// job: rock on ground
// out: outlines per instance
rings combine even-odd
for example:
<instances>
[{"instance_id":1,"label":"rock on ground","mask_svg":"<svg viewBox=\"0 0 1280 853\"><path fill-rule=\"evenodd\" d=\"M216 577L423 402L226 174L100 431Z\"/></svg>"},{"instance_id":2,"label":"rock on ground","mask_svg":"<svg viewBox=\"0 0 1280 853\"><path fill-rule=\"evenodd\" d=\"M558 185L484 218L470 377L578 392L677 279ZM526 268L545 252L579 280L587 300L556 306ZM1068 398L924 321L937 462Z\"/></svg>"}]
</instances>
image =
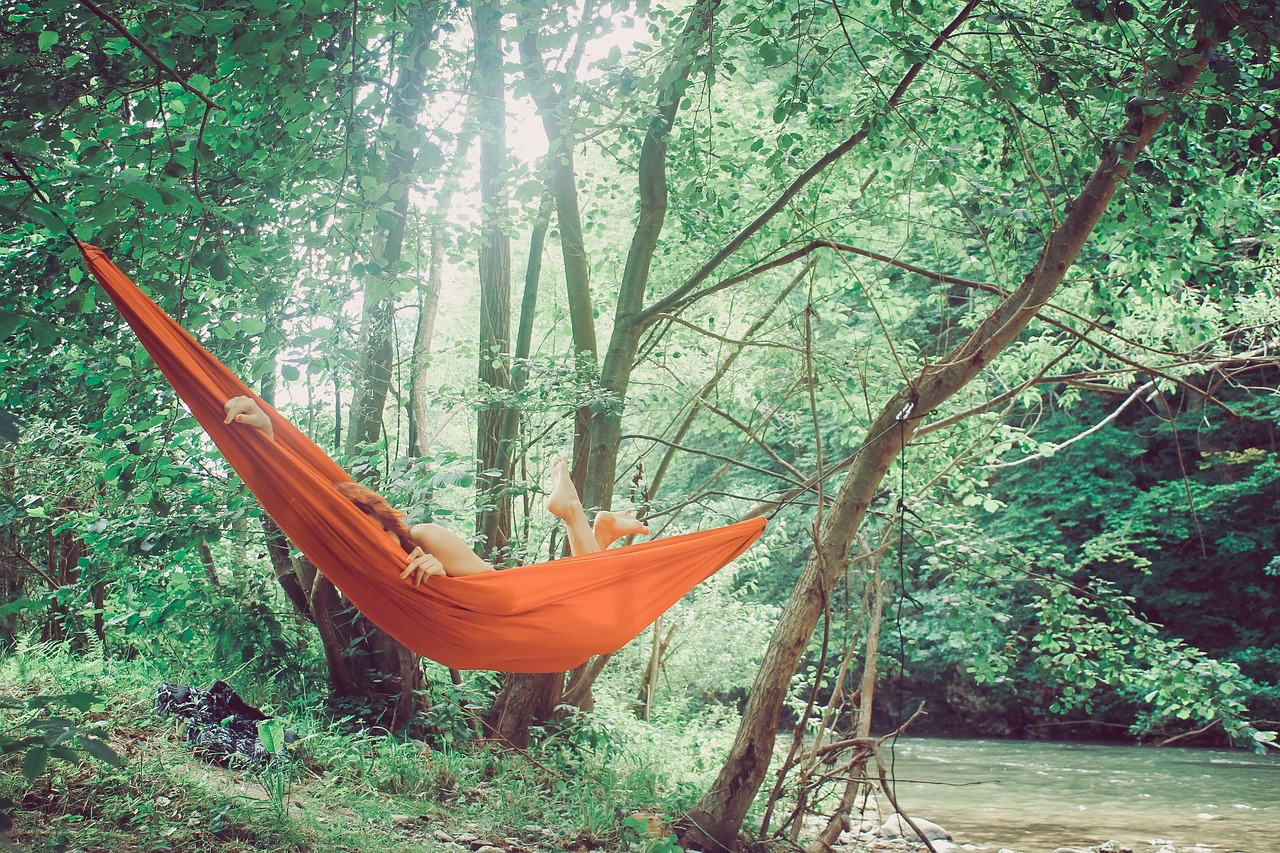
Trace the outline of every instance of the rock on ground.
<instances>
[{"instance_id":1,"label":"rock on ground","mask_svg":"<svg viewBox=\"0 0 1280 853\"><path fill-rule=\"evenodd\" d=\"M879 833L882 838L896 838L905 837L914 839L919 837L899 814L891 815L881 826ZM939 840L952 841L952 835L942 827L927 820L913 817L912 821L929 841Z\"/></svg>"}]
</instances>

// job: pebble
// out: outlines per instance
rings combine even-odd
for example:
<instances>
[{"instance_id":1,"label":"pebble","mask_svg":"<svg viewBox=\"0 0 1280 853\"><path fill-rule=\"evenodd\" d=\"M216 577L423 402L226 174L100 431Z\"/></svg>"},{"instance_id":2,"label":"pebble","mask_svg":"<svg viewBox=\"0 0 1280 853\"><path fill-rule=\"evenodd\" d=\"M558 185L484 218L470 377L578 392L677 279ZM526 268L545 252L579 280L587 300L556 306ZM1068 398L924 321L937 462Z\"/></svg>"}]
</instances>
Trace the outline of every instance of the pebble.
<instances>
[{"instance_id":1,"label":"pebble","mask_svg":"<svg viewBox=\"0 0 1280 853\"><path fill-rule=\"evenodd\" d=\"M435 839L441 842L447 843L451 843L455 840L451 835L441 830L435 830L432 834Z\"/></svg>"},{"instance_id":2,"label":"pebble","mask_svg":"<svg viewBox=\"0 0 1280 853\"><path fill-rule=\"evenodd\" d=\"M504 853L501 848L490 845L482 845L474 850L474 853Z\"/></svg>"}]
</instances>

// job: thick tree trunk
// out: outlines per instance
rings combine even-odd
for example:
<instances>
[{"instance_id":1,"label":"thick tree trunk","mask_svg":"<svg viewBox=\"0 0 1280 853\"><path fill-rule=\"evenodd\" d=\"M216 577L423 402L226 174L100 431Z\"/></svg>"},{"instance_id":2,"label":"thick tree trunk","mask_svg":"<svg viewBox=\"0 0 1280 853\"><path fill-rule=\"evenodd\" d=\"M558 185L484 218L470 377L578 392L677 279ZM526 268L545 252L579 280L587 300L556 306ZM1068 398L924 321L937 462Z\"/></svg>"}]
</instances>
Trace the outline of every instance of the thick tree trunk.
<instances>
[{"instance_id":1,"label":"thick tree trunk","mask_svg":"<svg viewBox=\"0 0 1280 853\"><path fill-rule=\"evenodd\" d=\"M1126 176L1137 151L1145 147L1170 114L1144 115L1137 109L1116 138L1133 142L1109 148L1080 195L1068 206L1064 220L1050 235L1039 259L1017 289L1001 301L971 336L939 363L926 366L910 385L900 389L886 404L869 429L857 461L843 481L822 526L819 539L783 611L756 678L734 744L717 779L690 812L683 842L705 849L734 849L740 825L767 771L774 743L777 721L788 686L838 576L847 564L849 548L889 467L911 437L921 418L965 386L985 365L1018 336L1060 284L1114 194L1117 182ZM1203 58L1197 65L1184 67L1181 87L1191 85L1205 64ZM1197 48L1201 57L1213 42L1206 38Z\"/></svg>"},{"instance_id":2,"label":"thick tree trunk","mask_svg":"<svg viewBox=\"0 0 1280 853\"><path fill-rule=\"evenodd\" d=\"M508 745L523 749L529 745L530 738L529 728L536 719L548 719L559 701L564 678L560 673L544 674L510 674L486 716L484 723L485 735Z\"/></svg>"}]
</instances>

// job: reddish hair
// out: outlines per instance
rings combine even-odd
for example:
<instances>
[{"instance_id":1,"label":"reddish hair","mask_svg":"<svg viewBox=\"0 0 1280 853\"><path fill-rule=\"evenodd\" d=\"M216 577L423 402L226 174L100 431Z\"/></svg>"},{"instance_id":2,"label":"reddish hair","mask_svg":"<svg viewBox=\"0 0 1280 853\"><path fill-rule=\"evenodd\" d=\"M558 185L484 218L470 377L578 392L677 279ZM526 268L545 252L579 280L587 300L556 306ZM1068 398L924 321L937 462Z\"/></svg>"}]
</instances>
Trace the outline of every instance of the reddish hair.
<instances>
[{"instance_id":1,"label":"reddish hair","mask_svg":"<svg viewBox=\"0 0 1280 853\"><path fill-rule=\"evenodd\" d=\"M395 535L405 552L412 552L417 545L411 537L409 528L404 521L405 515L389 505L383 496L369 488L354 482L340 482L334 484L336 490L377 523L386 531Z\"/></svg>"}]
</instances>

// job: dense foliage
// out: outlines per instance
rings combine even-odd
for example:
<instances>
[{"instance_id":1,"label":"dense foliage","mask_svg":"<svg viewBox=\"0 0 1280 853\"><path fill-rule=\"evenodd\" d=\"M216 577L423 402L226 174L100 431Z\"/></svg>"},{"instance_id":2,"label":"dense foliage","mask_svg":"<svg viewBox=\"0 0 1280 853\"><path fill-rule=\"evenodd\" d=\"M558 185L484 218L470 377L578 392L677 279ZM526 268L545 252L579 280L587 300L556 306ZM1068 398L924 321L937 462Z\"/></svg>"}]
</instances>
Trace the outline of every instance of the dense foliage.
<instances>
[{"instance_id":1,"label":"dense foliage","mask_svg":"<svg viewBox=\"0 0 1280 853\"><path fill-rule=\"evenodd\" d=\"M81 656L153 661L158 676L201 683L225 675L254 696L316 696L332 682L331 713L386 721L388 696L417 694L410 730L440 743L466 740L501 686L489 673L450 677L431 663L421 684L393 680L372 632L346 614L340 639L317 634L319 585L282 543L84 271L64 229L103 247L194 335L361 478L375 483L414 518L488 532L506 561L556 554L560 538L540 504L546 462L572 448L589 504L637 506L660 536L750 514L775 513L765 540L739 568L700 592L595 673L602 705L639 708L656 725L692 720L723 734L766 680L787 692L783 724L855 728L867 723L858 688L884 611L876 729L897 725L925 698L934 724L954 731L1043 736L1065 721L1163 739L1198 731L1260 749L1275 740L1280 506L1276 388L1280 53L1272 3L972 2L967 4L682 2L227 2L118 4L10 3L0 24L0 267L0 645L11 655L39 640ZM759 669L797 602L821 587L821 628L800 637L800 667ZM969 364L972 372L913 414L927 381ZM995 323L1007 301L1047 276L1044 299ZM581 739L607 751L610 734L573 714ZM1081 248L1054 270L1044 258L1068 234Z\"/></svg>"}]
</instances>

